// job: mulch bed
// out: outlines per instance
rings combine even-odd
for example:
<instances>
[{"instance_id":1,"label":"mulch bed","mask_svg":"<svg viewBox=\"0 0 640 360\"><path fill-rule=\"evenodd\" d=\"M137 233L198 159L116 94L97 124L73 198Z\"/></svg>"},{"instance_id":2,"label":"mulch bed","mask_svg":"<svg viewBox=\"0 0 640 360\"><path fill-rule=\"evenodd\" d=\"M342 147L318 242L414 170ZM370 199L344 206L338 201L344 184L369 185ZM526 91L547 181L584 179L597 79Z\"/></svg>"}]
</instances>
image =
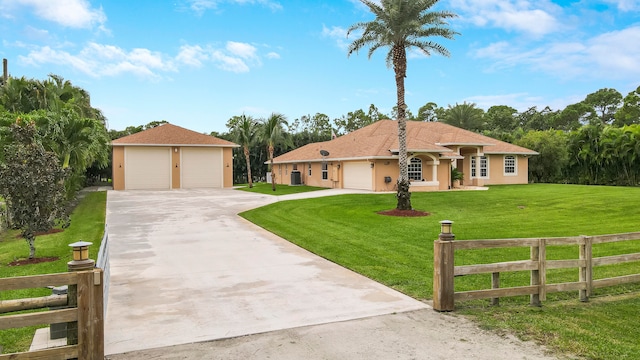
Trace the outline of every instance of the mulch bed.
<instances>
[{"instance_id":1,"label":"mulch bed","mask_svg":"<svg viewBox=\"0 0 640 360\"><path fill-rule=\"evenodd\" d=\"M391 210L381 211L377 214L389 216L406 217L417 217L430 216L431 214L427 212L411 209L413 210L402 210L395 209Z\"/></svg>"},{"instance_id":2,"label":"mulch bed","mask_svg":"<svg viewBox=\"0 0 640 360\"><path fill-rule=\"evenodd\" d=\"M14 261L9 263L8 266L20 266L25 265L42 263L47 262L51 262L59 260L59 257L39 257L41 258L25 259L16 260Z\"/></svg>"}]
</instances>

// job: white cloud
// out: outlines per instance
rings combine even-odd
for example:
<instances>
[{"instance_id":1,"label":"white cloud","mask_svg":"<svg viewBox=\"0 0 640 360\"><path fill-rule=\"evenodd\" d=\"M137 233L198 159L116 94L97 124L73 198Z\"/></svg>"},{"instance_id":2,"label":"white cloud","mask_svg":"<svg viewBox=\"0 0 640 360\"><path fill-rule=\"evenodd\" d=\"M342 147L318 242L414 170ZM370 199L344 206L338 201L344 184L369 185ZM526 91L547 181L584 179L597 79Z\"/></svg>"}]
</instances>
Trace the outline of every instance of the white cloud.
<instances>
[{"instance_id":1,"label":"white cloud","mask_svg":"<svg viewBox=\"0 0 640 360\"><path fill-rule=\"evenodd\" d=\"M640 26L636 26L617 31L613 31L596 36L581 42L552 42L533 49L524 49L505 42L494 43L484 48L476 50L473 54L478 58L483 58L495 61L491 69L492 71L519 66L527 66L537 71L545 72L565 79L581 77L602 78L615 78L620 79L640 77L640 46L629 46L629 44L640 44Z\"/></svg>"},{"instance_id":2,"label":"white cloud","mask_svg":"<svg viewBox=\"0 0 640 360\"><path fill-rule=\"evenodd\" d=\"M104 24L108 20L102 8L92 8L90 3L86 0L68 0L64 1L42 0L1 0L0 5L6 6L10 5L14 7L20 5L30 7L33 11L35 15L43 19L54 22L66 27L88 29L98 27L104 30Z\"/></svg>"},{"instance_id":3,"label":"white cloud","mask_svg":"<svg viewBox=\"0 0 640 360\"><path fill-rule=\"evenodd\" d=\"M88 44L76 54L46 46L33 48L27 56L20 56L19 60L26 64L36 66L47 64L69 65L77 70L93 77L114 76L128 73L145 78L157 79L161 78L160 72L169 72L177 70L172 59L161 53L139 48L128 51L116 46L93 43Z\"/></svg>"},{"instance_id":4,"label":"white cloud","mask_svg":"<svg viewBox=\"0 0 640 360\"><path fill-rule=\"evenodd\" d=\"M180 53L176 56L176 60L187 65L195 67L202 67L202 62L210 59L206 52L201 46L197 45L194 46L190 45L183 45L180 49Z\"/></svg>"},{"instance_id":5,"label":"white cloud","mask_svg":"<svg viewBox=\"0 0 640 360\"><path fill-rule=\"evenodd\" d=\"M258 49L254 46L250 44L240 42L228 41L224 48L217 48L210 45L203 47L199 45L183 45L179 53L176 57L177 61L183 64L195 67L202 67L205 62L211 62L221 70L239 73L248 72L254 67L262 65L260 56L258 54ZM269 58L279 58L278 54L272 52L266 55Z\"/></svg>"},{"instance_id":6,"label":"white cloud","mask_svg":"<svg viewBox=\"0 0 640 360\"><path fill-rule=\"evenodd\" d=\"M606 3L609 3L615 5L618 9L619 10L624 12L631 11L635 11L640 10L640 1L638 0L605 0Z\"/></svg>"},{"instance_id":7,"label":"white cloud","mask_svg":"<svg viewBox=\"0 0 640 360\"><path fill-rule=\"evenodd\" d=\"M278 53L274 52L271 52L267 53L266 57L269 59L280 59L281 57Z\"/></svg>"},{"instance_id":8,"label":"white cloud","mask_svg":"<svg viewBox=\"0 0 640 360\"><path fill-rule=\"evenodd\" d=\"M349 39L347 37L347 29L337 26L333 26L329 28L323 24L322 33L320 34L324 37L329 38L335 40L339 48L347 52L348 47L350 43ZM352 38L356 38L359 34L352 34Z\"/></svg>"},{"instance_id":9,"label":"white cloud","mask_svg":"<svg viewBox=\"0 0 640 360\"><path fill-rule=\"evenodd\" d=\"M229 41L226 46L227 51L228 51L232 54L240 57L246 59L257 58L256 53L257 49L253 46L249 44L237 42Z\"/></svg>"},{"instance_id":10,"label":"white cloud","mask_svg":"<svg viewBox=\"0 0 640 360\"><path fill-rule=\"evenodd\" d=\"M509 31L515 31L525 33L535 37L539 37L553 32L562 26L561 25L554 14L561 12L561 8L547 0L536 1L518 0L452 0L451 5L461 16L463 20L467 19L476 26L485 27L489 26L493 27L502 28Z\"/></svg>"},{"instance_id":11,"label":"white cloud","mask_svg":"<svg viewBox=\"0 0 640 360\"><path fill-rule=\"evenodd\" d=\"M282 9L282 5L276 1L268 0L185 0L187 7L191 10L195 12L199 15L202 15L205 11L210 10L214 10L218 9L220 4L225 3L237 4L242 5L261 5L266 7L274 11Z\"/></svg>"}]
</instances>

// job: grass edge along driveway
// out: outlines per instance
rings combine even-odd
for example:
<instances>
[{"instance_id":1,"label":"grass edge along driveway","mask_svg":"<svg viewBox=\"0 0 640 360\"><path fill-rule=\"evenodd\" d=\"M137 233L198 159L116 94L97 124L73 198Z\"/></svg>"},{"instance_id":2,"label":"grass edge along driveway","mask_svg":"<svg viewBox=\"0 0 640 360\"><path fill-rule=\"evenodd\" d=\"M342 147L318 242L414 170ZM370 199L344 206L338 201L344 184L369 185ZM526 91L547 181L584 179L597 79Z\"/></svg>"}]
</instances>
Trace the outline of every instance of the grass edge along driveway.
<instances>
[{"instance_id":1,"label":"grass edge along driveway","mask_svg":"<svg viewBox=\"0 0 640 360\"><path fill-rule=\"evenodd\" d=\"M413 208L430 212L432 216L417 218L397 218L378 215L378 211L395 208L395 194L361 194L279 202L240 214L246 219L310 251L418 299L432 298L433 243L439 232L439 220L453 220L456 240L492 238L545 237L606 234L639 231L640 215L640 188L604 187L568 185L537 184L532 185L492 186L489 191L414 193L412 197ZM474 316L486 328L510 330L523 338L536 340L560 352L596 359L634 358L640 351L640 330L629 323L640 310L639 285L599 290L589 304L580 304L575 293L561 293L553 296L540 308L530 308L525 298L503 299L501 307L487 308L487 301L457 303L458 312ZM528 259L528 249L493 249L470 252L456 259L456 264ZM456 278L456 290L481 285L487 288L487 279L465 277L460 281ZM504 276L505 287L529 280L527 274L515 273ZM632 263L610 271L614 274L640 273L640 264ZM637 252L640 242L626 244L633 249L618 248L616 253ZM562 272L551 274L559 279L572 276L577 278L577 269L571 273ZM560 258L575 250L559 248L556 254L549 257ZM605 255L609 249L593 249L597 256Z\"/></svg>"}]
</instances>

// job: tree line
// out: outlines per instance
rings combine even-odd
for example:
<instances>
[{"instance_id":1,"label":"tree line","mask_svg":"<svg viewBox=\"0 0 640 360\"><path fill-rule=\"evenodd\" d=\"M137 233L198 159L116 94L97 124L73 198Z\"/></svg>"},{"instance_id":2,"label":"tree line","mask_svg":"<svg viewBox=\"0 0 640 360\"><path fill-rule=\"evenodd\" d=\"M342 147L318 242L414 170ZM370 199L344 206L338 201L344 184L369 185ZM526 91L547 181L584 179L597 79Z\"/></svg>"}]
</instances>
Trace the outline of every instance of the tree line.
<instances>
[{"instance_id":1,"label":"tree line","mask_svg":"<svg viewBox=\"0 0 640 360\"><path fill-rule=\"evenodd\" d=\"M406 115L409 121L437 121L445 123L534 150L540 154L529 159L529 179L533 182L637 186L640 182L640 87L623 97L616 89L601 89L586 96L584 100L559 110L533 107L520 112L512 107L504 105L491 106L486 112L473 103L449 105L445 108L431 102L420 107L415 115L407 108ZM310 143L330 140L333 135L340 136L371 124L381 119L394 119L396 115L395 107L389 115L382 112L372 103L367 110L358 109L333 119L322 113L303 115L291 121L283 118L281 140L274 145L274 156ZM264 121L243 115L233 116L226 124L227 131L222 133L214 132L210 134L241 144L242 148L234 150L234 183L247 182L247 176L250 169L253 179L265 179L269 154L259 136L247 136L248 132L260 134ZM251 119L251 132L242 120ZM245 158L248 149L249 161Z\"/></svg>"}]
</instances>

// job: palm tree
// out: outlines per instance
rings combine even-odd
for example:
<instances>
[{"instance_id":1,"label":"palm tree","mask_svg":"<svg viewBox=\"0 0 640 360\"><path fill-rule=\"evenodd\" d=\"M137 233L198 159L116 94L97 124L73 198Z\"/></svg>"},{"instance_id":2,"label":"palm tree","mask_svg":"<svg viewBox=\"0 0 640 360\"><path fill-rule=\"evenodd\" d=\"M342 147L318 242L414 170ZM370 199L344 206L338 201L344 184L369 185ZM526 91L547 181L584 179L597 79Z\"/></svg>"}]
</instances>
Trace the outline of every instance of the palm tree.
<instances>
[{"instance_id":1,"label":"palm tree","mask_svg":"<svg viewBox=\"0 0 640 360\"><path fill-rule=\"evenodd\" d=\"M287 125L287 121L284 115L277 113L272 113L269 118L268 118L263 121L262 136L263 141L266 143L270 164L272 190L276 191L275 180L275 174L273 165L274 149L276 144L284 140L285 135L283 126Z\"/></svg>"},{"instance_id":2,"label":"palm tree","mask_svg":"<svg viewBox=\"0 0 640 360\"><path fill-rule=\"evenodd\" d=\"M375 16L374 21L357 23L348 28L347 37L355 30L362 30L363 34L349 45L348 56L368 45L369 49L368 55L370 59L375 51L382 47L389 47L386 59L387 67L393 66L397 90L397 110L399 154L399 165L400 175L398 181L397 200L397 210L411 210L407 163L406 126L405 113L406 109L404 80L406 76L407 64L407 49L416 48L427 55L435 52L445 56L449 56L448 50L441 45L426 38L437 36L451 39L458 33L448 28L445 19L457 17L454 13L446 11L428 11L440 0L381 0L379 5L377 1L361 0Z\"/></svg>"},{"instance_id":3,"label":"palm tree","mask_svg":"<svg viewBox=\"0 0 640 360\"><path fill-rule=\"evenodd\" d=\"M255 142L256 128L256 121L250 116L245 116L243 113L235 122L233 130L236 142L242 146L246 161L247 173L249 188L253 188L250 158L250 146Z\"/></svg>"}]
</instances>

